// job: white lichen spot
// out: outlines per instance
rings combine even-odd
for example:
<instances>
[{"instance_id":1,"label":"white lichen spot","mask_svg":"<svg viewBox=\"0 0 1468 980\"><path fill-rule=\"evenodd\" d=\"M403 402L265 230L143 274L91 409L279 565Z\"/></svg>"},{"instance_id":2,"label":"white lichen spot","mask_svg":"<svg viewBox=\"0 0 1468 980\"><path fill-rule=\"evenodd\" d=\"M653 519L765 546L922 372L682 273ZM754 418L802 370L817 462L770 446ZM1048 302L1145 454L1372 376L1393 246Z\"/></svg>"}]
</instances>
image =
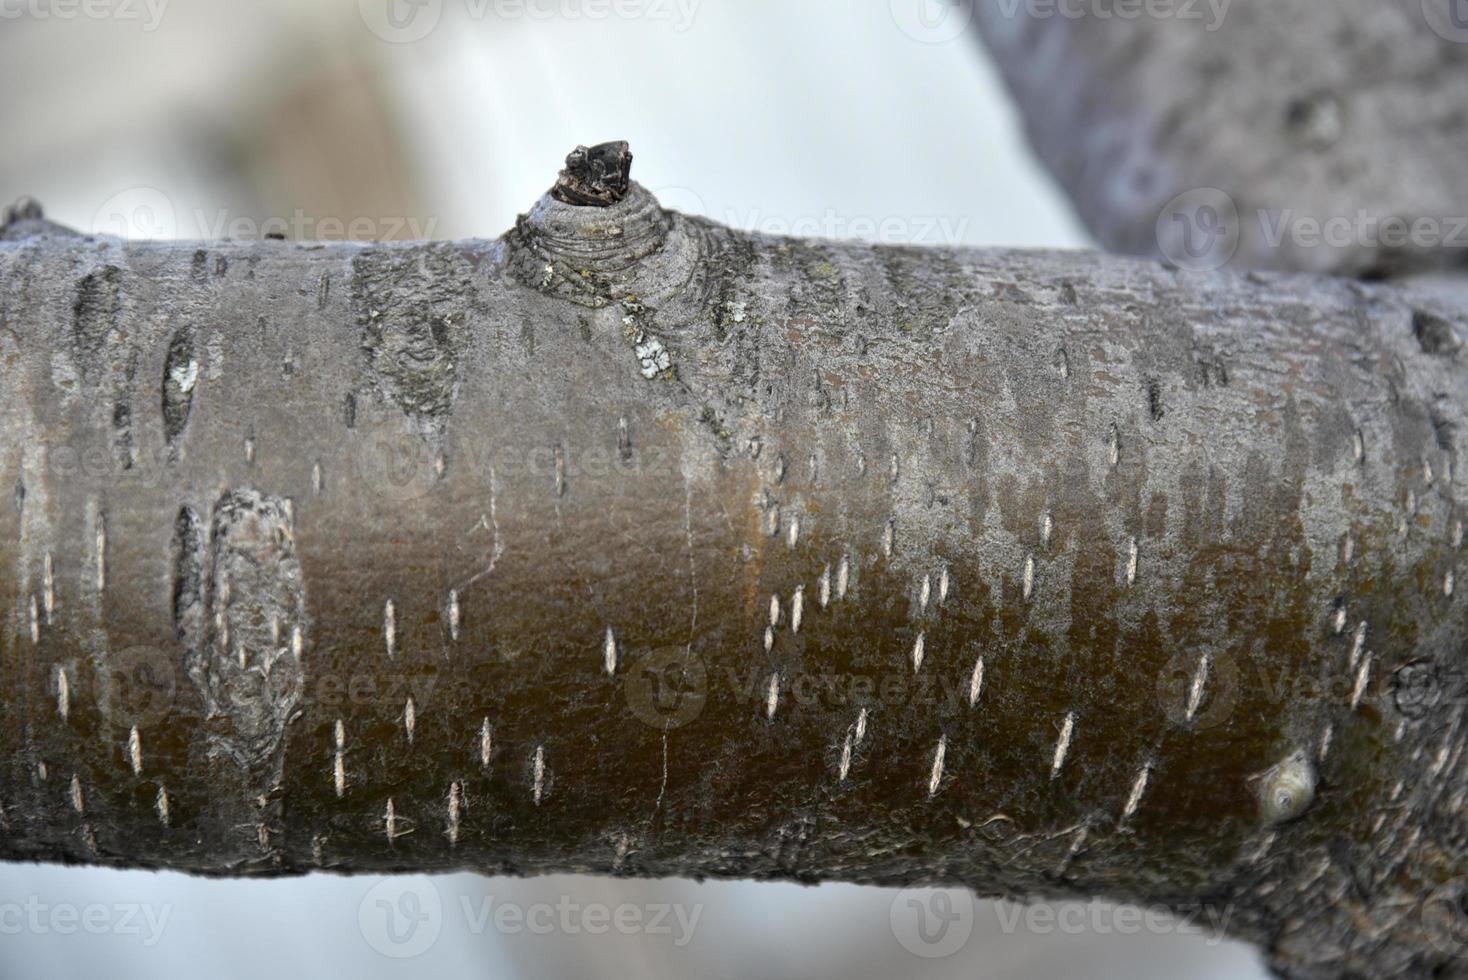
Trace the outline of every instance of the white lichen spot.
<instances>
[{"instance_id":1,"label":"white lichen spot","mask_svg":"<svg viewBox=\"0 0 1468 980\"><path fill-rule=\"evenodd\" d=\"M482 768L489 768L492 752L492 730L489 720L486 716L482 722L479 741L479 753Z\"/></svg>"},{"instance_id":2,"label":"white lichen spot","mask_svg":"<svg viewBox=\"0 0 1468 980\"><path fill-rule=\"evenodd\" d=\"M612 628L608 626L605 633L603 650L604 668L608 676L615 676L617 664L617 643Z\"/></svg>"},{"instance_id":3,"label":"white lichen spot","mask_svg":"<svg viewBox=\"0 0 1468 980\"><path fill-rule=\"evenodd\" d=\"M448 797L448 823L446 834L451 844L457 844L459 838L460 822L460 814L462 803L462 789L459 781L453 781L451 785Z\"/></svg>"},{"instance_id":4,"label":"white lichen spot","mask_svg":"<svg viewBox=\"0 0 1468 980\"><path fill-rule=\"evenodd\" d=\"M938 588L938 600L940 604L946 601L950 590L951 584L950 574L948 566L944 565L940 570Z\"/></svg>"},{"instance_id":5,"label":"white lichen spot","mask_svg":"<svg viewBox=\"0 0 1468 980\"><path fill-rule=\"evenodd\" d=\"M799 516L795 515L790 520L787 533L787 544L790 549L794 549L797 545L799 539L801 524Z\"/></svg>"},{"instance_id":6,"label":"white lichen spot","mask_svg":"<svg viewBox=\"0 0 1468 980\"><path fill-rule=\"evenodd\" d=\"M344 723L342 719L336 719L334 726L334 740L336 748L339 752L344 749L346 737Z\"/></svg>"},{"instance_id":7,"label":"white lichen spot","mask_svg":"<svg viewBox=\"0 0 1468 980\"><path fill-rule=\"evenodd\" d=\"M33 645L38 645L40 636L40 624L37 599L33 594L29 600L29 632L31 641Z\"/></svg>"},{"instance_id":8,"label":"white lichen spot","mask_svg":"<svg viewBox=\"0 0 1468 980\"><path fill-rule=\"evenodd\" d=\"M1051 513L1047 510L1042 514L1040 531L1041 533L1041 546L1048 548L1053 531L1053 521Z\"/></svg>"},{"instance_id":9,"label":"white lichen spot","mask_svg":"<svg viewBox=\"0 0 1468 980\"><path fill-rule=\"evenodd\" d=\"M1324 727L1321 735L1317 757L1323 763L1327 758L1333 737L1333 724L1327 723Z\"/></svg>"},{"instance_id":10,"label":"white lichen spot","mask_svg":"<svg viewBox=\"0 0 1468 980\"><path fill-rule=\"evenodd\" d=\"M849 560L847 556L843 555L838 566L836 585L836 595L838 599L844 599L847 595L849 583Z\"/></svg>"},{"instance_id":11,"label":"white lichen spot","mask_svg":"<svg viewBox=\"0 0 1468 980\"><path fill-rule=\"evenodd\" d=\"M1034 587L1035 565L1033 556L1027 556L1024 564L1022 576L1022 598L1027 601L1032 597Z\"/></svg>"},{"instance_id":12,"label":"white lichen spot","mask_svg":"<svg viewBox=\"0 0 1468 980\"><path fill-rule=\"evenodd\" d=\"M73 774L70 781L69 790L69 794L71 805L75 812L79 814L85 814L85 802L83 790L78 774Z\"/></svg>"},{"instance_id":13,"label":"white lichen spot","mask_svg":"<svg viewBox=\"0 0 1468 980\"><path fill-rule=\"evenodd\" d=\"M818 600L821 608L824 609L829 605L831 594L831 569L828 563L824 568L818 583Z\"/></svg>"},{"instance_id":14,"label":"white lichen spot","mask_svg":"<svg viewBox=\"0 0 1468 980\"><path fill-rule=\"evenodd\" d=\"M405 702L402 717L406 738L409 744L413 742L416 724L416 706L413 698L410 695Z\"/></svg>"},{"instance_id":15,"label":"white lichen spot","mask_svg":"<svg viewBox=\"0 0 1468 980\"><path fill-rule=\"evenodd\" d=\"M459 638L461 617L461 611L459 597L457 590L450 590L448 597L447 608L449 630L451 640L457 642Z\"/></svg>"},{"instance_id":16,"label":"white lichen spot","mask_svg":"<svg viewBox=\"0 0 1468 980\"><path fill-rule=\"evenodd\" d=\"M769 603L769 611L768 618L770 627L778 627L781 615L779 595L777 593L771 595Z\"/></svg>"},{"instance_id":17,"label":"white lichen spot","mask_svg":"<svg viewBox=\"0 0 1468 980\"><path fill-rule=\"evenodd\" d=\"M918 672L921 668L925 654L925 633L920 632L917 637L911 652L911 657L914 673Z\"/></svg>"},{"instance_id":18,"label":"white lichen spot","mask_svg":"<svg viewBox=\"0 0 1468 980\"><path fill-rule=\"evenodd\" d=\"M792 633L798 633L802 625L804 604L804 586L797 586L794 592L791 605L791 625Z\"/></svg>"},{"instance_id":19,"label":"white lichen spot","mask_svg":"<svg viewBox=\"0 0 1468 980\"><path fill-rule=\"evenodd\" d=\"M398 835L398 820L395 805L393 798L389 797L386 804L383 818L385 835L390 842L394 840Z\"/></svg>"},{"instance_id":20,"label":"white lichen spot","mask_svg":"<svg viewBox=\"0 0 1468 980\"><path fill-rule=\"evenodd\" d=\"M53 559L51 553L47 552L43 559L43 607L46 621L48 625L52 623L55 606L55 584Z\"/></svg>"},{"instance_id":21,"label":"white lichen spot","mask_svg":"<svg viewBox=\"0 0 1468 980\"><path fill-rule=\"evenodd\" d=\"M173 366L169 373L169 379L173 386L181 393L186 394L193 391L198 379L200 369L198 362L191 358L186 364L178 364Z\"/></svg>"},{"instance_id":22,"label":"white lichen spot","mask_svg":"<svg viewBox=\"0 0 1468 980\"><path fill-rule=\"evenodd\" d=\"M395 605L392 599L388 599L384 605L383 624L383 632L387 656L391 659L395 656L396 648L396 622Z\"/></svg>"},{"instance_id":23,"label":"white lichen spot","mask_svg":"<svg viewBox=\"0 0 1468 980\"><path fill-rule=\"evenodd\" d=\"M304 641L303 632L300 625L292 626L291 637L291 651L297 658L301 657L304 651Z\"/></svg>"},{"instance_id":24,"label":"white lichen spot","mask_svg":"<svg viewBox=\"0 0 1468 980\"><path fill-rule=\"evenodd\" d=\"M1262 817L1266 823L1275 824L1295 819L1305 812L1313 801L1317 779L1315 768L1304 751L1297 751L1263 774L1260 780L1259 794Z\"/></svg>"},{"instance_id":25,"label":"white lichen spot","mask_svg":"<svg viewBox=\"0 0 1468 980\"><path fill-rule=\"evenodd\" d=\"M1358 662L1364 647L1368 626L1368 622L1362 619L1358 624L1353 636L1349 657L1349 668L1354 669Z\"/></svg>"},{"instance_id":26,"label":"white lichen spot","mask_svg":"<svg viewBox=\"0 0 1468 980\"><path fill-rule=\"evenodd\" d=\"M647 335L642 341L635 346L634 352L639 360L643 377L650 380L671 369L671 356L659 339Z\"/></svg>"},{"instance_id":27,"label":"white lichen spot","mask_svg":"<svg viewBox=\"0 0 1468 980\"><path fill-rule=\"evenodd\" d=\"M1450 569L1445 573L1442 586L1444 596L1450 597L1454 594L1455 584L1455 572Z\"/></svg>"},{"instance_id":28,"label":"white lichen spot","mask_svg":"<svg viewBox=\"0 0 1468 980\"><path fill-rule=\"evenodd\" d=\"M780 679L778 673L773 673L767 685L766 702L765 706L767 719L772 720L777 710L780 691Z\"/></svg>"},{"instance_id":29,"label":"white lichen spot","mask_svg":"<svg viewBox=\"0 0 1468 980\"><path fill-rule=\"evenodd\" d=\"M170 802L168 794L165 787L160 786L155 799L155 811L162 826L169 827L171 818L170 811Z\"/></svg>"},{"instance_id":30,"label":"white lichen spot","mask_svg":"<svg viewBox=\"0 0 1468 980\"><path fill-rule=\"evenodd\" d=\"M1205 652L1201 656L1190 687L1186 704L1185 715L1187 721L1192 722L1202 702L1211 663L1211 656Z\"/></svg>"},{"instance_id":31,"label":"white lichen spot","mask_svg":"<svg viewBox=\"0 0 1468 980\"><path fill-rule=\"evenodd\" d=\"M920 613L925 613L930 600L930 594L931 590L930 581L930 576L925 574L921 581L919 589L919 607Z\"/></svg>"},{"instance_id":32,"label":"white lichen spot","mask_svg":"<svg viewBox=\"0 0 1468 980\"><path fill-rule=\"evenodd\" d=\"M844 741L839 764L838 773L838 781L845 781L849 772L852 757L853 745L852 733L848 732Z\"/></svg>"},{"instance_id":33,"label":"white lichen spot","mask_svg":"<svg viewBox=\"0 0 1468 980\"><path fill-rule=\"evenodd\" d=\"M536 805L541 803L544 792L545 763L543 746L537 746L535 751L532 768L533 774L533 798Z\"/></svg>"},{"instance_id":34,"label":"white lichen spot","mask_svg":"<svg viewBox=\"0 0 1468 980\"><path fill-rule=\"evenodd\" d=\"M773 627L766 627L763 636L763 643L765 652L770 652L773 647L775 637Z\"/></svg>"},{"instance_id":35,"label":"white lichen spot","mask_svg":"<svg viewBox=\"0 0 1468 980\"><path fill-rule=\"evenodd\" d=\"M861 744L865 737L868 719L868 709L864 707L859 710L858 718L855 724L854 740L854 744L858 746Z\"/></svg>"},{"instance_id":36,"label":"white lichen spot","mask_svg":"<svg viewBox=\"0 0 1468 980\"><path fill-rule=\"evenodd\" d=\"M1347 622L1347 610L1343 604L1337 608L1332 620L1332 631L1335 635L1339 635L1344 632Z\"/></svg>"},{"instance_id":37,"label":"white lichen spot","mask_svg":"<svg viewBox=\"0 0 1468 980\"><path fill-rule=\"evenodd\" d=\"M1119 464L1121 451L1121 441L1118 427L1113 423L1110 427L1108 441L1108 455L1110 467L1114 468Z\"/></svg>"},{"instance_id":38,"label":"white lichen spot","mask_svg":"<svg viewBox=\"0 0 1468 980\"><path fill-rule=\"evenodd\" d=\"M1361 430L1357 429L1353 434L1353 459L1358 464L1364 462L1365 456L1365 451L1364 436Z\"/></svg>"}]
</instances>

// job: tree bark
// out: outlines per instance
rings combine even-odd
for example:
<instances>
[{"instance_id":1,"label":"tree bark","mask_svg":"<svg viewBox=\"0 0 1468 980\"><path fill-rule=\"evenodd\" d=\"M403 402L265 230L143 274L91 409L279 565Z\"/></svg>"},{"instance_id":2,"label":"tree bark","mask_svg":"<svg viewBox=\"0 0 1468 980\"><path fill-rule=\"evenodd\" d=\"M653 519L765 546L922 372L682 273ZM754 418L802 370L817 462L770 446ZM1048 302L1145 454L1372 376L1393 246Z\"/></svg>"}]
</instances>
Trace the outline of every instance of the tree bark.
<instances>
[{"instance_id":1,"label":"tree bark","mask_svg":"<svg viewBox=\"0 0 1468 980\"><path fill-rule=\"evenodd\" d=\"M35 213L0 241L1 565L7 614L0 642L0 856L228 875L454 869L962 884L988 895L1072 894L1212 908L1293 976L1428 975L1460 968L1465 840L1463 507L1468 410L1461 295L1421 285L1183 271L1095 254L911 248L760 237L675 214L602 174L596 188L546 197L501 240L410 244L124 242L58 234Z\"/></svg>"},{"instance_id":2,"label":"tree bark","mask_svg":"<svg viewBox=\"0 0 1468 980\"><path fill-rule=\"evenodd\" d=\"M1468 218L1463 193L1468 177L1468 25L1450 0L1337 0L1177 0L1144 4L1118 0L964 0L1022 111L1033 147L1070 196L1081 218L1109 251L1179 259L1189 245L1183 235L1212 236L1220 219L1230 234L1218 238L1209 260L1238 266L1355 275L1383 275L1465 264L1468 259Z\"/></svg>"}]
</instances>

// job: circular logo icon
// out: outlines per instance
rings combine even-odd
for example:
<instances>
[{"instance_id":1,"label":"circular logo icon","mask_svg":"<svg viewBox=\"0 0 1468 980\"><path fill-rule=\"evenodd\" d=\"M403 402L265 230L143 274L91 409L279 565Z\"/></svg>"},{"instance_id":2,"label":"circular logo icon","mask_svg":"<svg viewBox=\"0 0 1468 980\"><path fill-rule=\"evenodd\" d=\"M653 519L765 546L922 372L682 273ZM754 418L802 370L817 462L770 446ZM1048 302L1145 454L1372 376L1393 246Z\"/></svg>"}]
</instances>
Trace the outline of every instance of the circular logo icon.
<instances>
[{"instance_id":1,"label":"circular logo icon","mask_svg":"<svg viewBox=\"0 0 1468 980\"><path fill-rule=\"evenodd\" d=\"M443 919L441 898L432 881L422 875L385 878L372 887L361 900L358 911L358 923L362 936L373 949L385 956L399 959L415 957L427 952L436 942L442 930Z\"/></svg>"},{"instance_id":2,"label":"circular logo icon","mask_svg":"<svg viewBox=\"0 0 1468 980\"><path fill-rule=\"evenodd\" d=\"M1468 43L1468 0L1422 0L1423 14L1430 28L1442 38L1455 43Z\"/></svg>"},{"instance_id":3,"label":"circular logo icon","mask_svg":"<svg viewBox=\"0 0 1468 980\"><path fill-rule=\"evenodd\" d=\"M172 710L176 693L178 666L174 656L156 647L136 646L109 653L96 670L96 699L102 713L109 723L120 728L144 728L162 723Z\"/></svg>"},{"instance_id":4,"label":"circular logo icon","mask_svg":"<svg viewBox=\"0 0 1468 980\"><path fill-rule=\"evenodd\" d=\"M1226 265L1233 257L1239 247L1241 228L1237 206L1228 194L1215 188L1199 188L1175 196L1162 210L1156 222L1156 238L1160 253L1177 267L1194 272L1213 271Z\"/></svg>"},{"instance_id":5,"label":"circular logo icon","mask_svg":"<svg viewBox=\"0 0 1468 980\"><path fill-rule=\"evenodd\" d=\"M1455 878L1435 888L1419 909L1421 930L1435 949L1455 959L1468 958L1468 879Z\"/></svg>"},{"instance_id":6,"label":"circular logo icon","mask_svg":"<svg viewBox=\"0 0 1468 980\"><path fill-rule=\"evenodd\" d=\"M891 15L898 28L909 37L920 42L933 44L951 41L963 34L968 27L973 15L973 0L890 0Z\"/></svg>"},{"instance_id":7,"label":"circular logo icon","mask_svg":"<svg viewBox=\"0 0 1468 980\"><path fill-rule=\"evenodd\" d=\"M1159 700L1168 719L1174 724L1200 730L1211 728L1224 723L1230 718L1236 704L1239 684L1238 669L1232 657L1226 654L1204 658L1195 652L1179 652L1158 676L1157 691Z\"/></svg>"},{"instance_id":8,"label":"circular logo icon","mask_svg":"<svg viewBox=\"0 0 1468 980\"><path fill-rule=\"evenodd\" d=\"M93 215L91 233L133 240L164 240L176 238L178 232L176 211L170 198L159 189L150 187L134 187L118 192L107 199Z\"/></svg>"},{"instance_id":9,"label":"circular logo icon","mask_svg":"<svg viewBox=\"0 0 1468 980\"><path fill-rule=\"evenodd\" d=\"M918 957L934 959L950 956L962 949L972 934L975 916L974 900L966 889L952 889L908 888L898 892L890 907L890 925L894 936L904 949Z\"/></svg>"},{"instance_id":10,"label":"circular logo icon","mask_svg":"<svg viewBox=\"0 0 1468 980\"><path fill-rule=\"evenodd\" d=\"M629 708L638 719L651 727L661 730L671 730L688 724L700 715L707 699L707 670L702 661L683 647L668 647L655 650L645 656L636 658L625 680L624 695Z\"/></svg>"},{"instance_id":11,"label":"circular logo icon","mask_svg":"<svg viewBox=\"0 0 1468 980\"><path fill-rule=\"evenodd\" d=\"M422 437L393 426L389 423L363 430L355 446L346 448L350 453L350 469L361 493L385 498L396 504L411 502L429 494L440 479L440 461L432 446Z\"/></svg>"},{"instance_id":12,"label":"circular logo icon","mask_svg":"<svg viewBox=\"0 0 1468 980\"><path fill-rule=\"evenodd\" d=\"M423 39L435 29L443 13L443 0L358 0L359 13L368 30L380 39L390 43L412 43Z\"/></svg>"}]
</instances>

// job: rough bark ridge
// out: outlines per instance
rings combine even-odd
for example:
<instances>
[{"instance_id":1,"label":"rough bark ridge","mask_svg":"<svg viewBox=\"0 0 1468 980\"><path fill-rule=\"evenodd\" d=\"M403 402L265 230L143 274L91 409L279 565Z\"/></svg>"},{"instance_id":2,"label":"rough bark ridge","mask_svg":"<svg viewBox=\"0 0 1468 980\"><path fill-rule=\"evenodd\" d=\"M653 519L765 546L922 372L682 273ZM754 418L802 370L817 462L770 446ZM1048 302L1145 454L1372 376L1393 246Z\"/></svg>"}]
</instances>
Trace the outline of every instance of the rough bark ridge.
<instances>
[{"instance_id":1,"label":"rough bark ridge","mask_svg":"<svg viewBox=\"0 0 1468 980\"><path fill-rule=\"evenodd\" d=\"M39 217L0 244L1 558L6 615L0 642L0 856L245 875L425 869L963 883L985 894L1084 894L1226 909L1229 930L1265 944L1277 966L1302 977L1460 972L1465 836L1463 506L1468 413L1463 300L1425 288L1298 277L1185 274L1148 262L1095 255L888 247L758 237L668 212L637 184L581 206L548 195L501 240L419 244L145 243L58 236Z\"/></svg>"},{"instance_id":2,"label":"rough bark ridge","mask_svg":"<svg viewBox=\"0 0 1468 980\"><path fill-rule=\"evenodd\" d=\"M1169 208L1176 195L1212 188L1226 192L1236 209L1231 229L1238 237L1235 265L1363 276L1468 263L1468 115L1468 24L1453 0L1177 0L1173 2L965 0L1023 113L1034 150L1064 187L1086 224L1107 249L1132 254L1177 256L1186 223L1209 235L1220 197L1197 193ZM1334 222L1342 237L1314 245L1305 221ZM1397 238L1419 218L1437 221L1407 242ZM1302 230L1276 241L1281 228ZM1402 224L1383 230L1386 218Z\"/></svg>"}]
</instances>

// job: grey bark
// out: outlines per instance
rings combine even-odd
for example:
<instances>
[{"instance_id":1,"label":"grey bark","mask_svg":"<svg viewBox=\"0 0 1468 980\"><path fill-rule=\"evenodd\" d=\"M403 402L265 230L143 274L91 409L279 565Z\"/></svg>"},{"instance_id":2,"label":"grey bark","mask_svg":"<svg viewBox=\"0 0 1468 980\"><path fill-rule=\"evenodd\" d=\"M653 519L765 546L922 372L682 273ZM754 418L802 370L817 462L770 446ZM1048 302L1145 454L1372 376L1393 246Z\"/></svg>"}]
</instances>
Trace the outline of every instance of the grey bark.
<instances>
[{"instance_id":1,"label":"grey bark","mask_svg":"<svg viewBox=\"0 0 1468 980\"><path fill-rule=\"evenodd\" d=\"M1210 909L1292 976L1462 975L1465 830L1463 514L1468 397L1463 296L1426 285L1176 271L1152 262L1081 253L910 248L759 237L665 211L640 187L616 189L605 208L546 197L501 240L410 244L127 242L59 234L36 213L0 238L0 594L0 857L233 875L449 869L964 884L986 895L1092 895Z\"/></svg>"},{"instance_id":2,"label":"grey bark","mask_svg":"<svg viewBox=\"0 0 1468 980\"><path fill-rule=\"evenodd\" d=\"M1222 198L1203 189L1223 191L1237 211L1225 217L1234 237L1219 239L1216 261L1231 257L1236 266L1375 276L1464 264L1468 251L1468 114L1468 22L1456 0L1240 0L1138 4L1129 0L1047 3L965 0L1020 109L1034 150L1069 194L1081 218L1107 250L1179 260L1187 225L1197 237L1207 233ZM1282 223L1301 232L1273 242Z\"/></svg>"}]
</instances>

